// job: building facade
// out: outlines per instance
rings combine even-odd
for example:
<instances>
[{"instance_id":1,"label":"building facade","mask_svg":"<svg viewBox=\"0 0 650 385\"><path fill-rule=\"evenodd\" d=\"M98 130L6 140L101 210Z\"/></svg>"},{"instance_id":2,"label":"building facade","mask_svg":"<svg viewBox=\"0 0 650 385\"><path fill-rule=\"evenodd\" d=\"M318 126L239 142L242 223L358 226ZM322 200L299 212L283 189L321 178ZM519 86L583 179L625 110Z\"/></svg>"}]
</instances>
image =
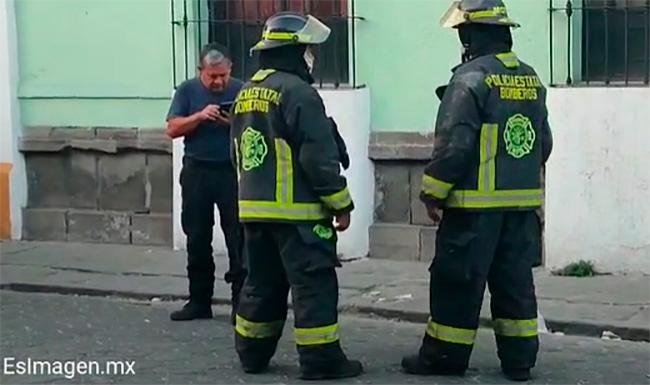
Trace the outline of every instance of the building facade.
<instances>
[{"instance_id":1,"label":"building facade","mask_svg":"<svg viewBox=\"0 0 650 385\"><path fill-rule=\"evenodd\" d=\"M0 9L0 24L8 27L0 33L0 59L0 83L9 85L0 91L0 130L4 138L0 163L12 164L10 210L13 238L174 245L181 247L184 241L178 225L178 167L183 147L164 138L164 118L175 86L195 73L197 47L213 40L229 46L235 62L235 75L246 78L256 67L246 50L258 36L263 18L280 9L304 10L321 17L332 27L333 37L322 50L316 76L329 113L336 118L349 144L354 165L349 171L352 192L358 204L353 229L341 238L341 252L347 257L363 256L425 260L433 255L435 231L417 198L422 170L433 149L433 130L438 102L433 90L449 80L451 68L459 62L460 51L455 32L439 27L438 20L450 4L441 0L52 0L6 0ZM546 266L553 268L581 259L593 260L602 271L650 271L650 205L644 200L649 192L650 131L642 129L650 122L648 71L650 43L650 0L509 0L509 13L524 26L514 32L516 54L535 67L549 89L549 106L556 147L546 171Z\"/></svg>"}]
</instances>

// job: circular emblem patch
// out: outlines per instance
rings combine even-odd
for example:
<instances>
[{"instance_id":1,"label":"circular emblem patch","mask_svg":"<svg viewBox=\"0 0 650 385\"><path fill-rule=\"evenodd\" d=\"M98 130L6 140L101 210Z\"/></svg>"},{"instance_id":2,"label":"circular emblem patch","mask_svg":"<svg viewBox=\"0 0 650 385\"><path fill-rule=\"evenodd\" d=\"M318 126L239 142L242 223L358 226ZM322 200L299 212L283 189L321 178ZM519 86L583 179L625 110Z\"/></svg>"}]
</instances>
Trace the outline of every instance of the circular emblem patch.
<instances>
[{"instance_id":1,"label":"circular emblem patch","mask_svg":"<svg viewBox=\"0 0 650 385\"><path fill-rule=\"evenodd\" d=\"M268 152L268 147L262 133L248 126L242 133L241 138L242 168L245 171L249 171L262 165Z\"/></svg>"},{"instance_id":2,"label":"circular emblem patch","mask_svg":"<svg viewBox=\"0 0 650 385\"><path fill-rule=\"evenodd\" d=\"M506 145L506 149L507 153L517 159L522 158L527 155L533 150L536 137L535 131L529 118L521 114L516 114L508 119L504 132L504 138Z\"/></svg>"}]
</instances>

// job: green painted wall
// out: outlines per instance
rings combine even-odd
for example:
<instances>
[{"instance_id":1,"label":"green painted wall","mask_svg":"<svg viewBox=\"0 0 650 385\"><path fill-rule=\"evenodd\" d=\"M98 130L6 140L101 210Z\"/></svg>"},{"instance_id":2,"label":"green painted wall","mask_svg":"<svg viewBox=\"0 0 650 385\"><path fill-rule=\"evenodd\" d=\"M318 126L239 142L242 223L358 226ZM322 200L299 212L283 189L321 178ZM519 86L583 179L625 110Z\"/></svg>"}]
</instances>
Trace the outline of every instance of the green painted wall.
<instances>
[{"instance_id":1,"label":"green painted wall","mask_svg":"<svg viewBox=\"0 0 650 385\"><path fill-rule=\"evenodd\" d=\"M172 56L170 0L16 0L19 49L20 77L19 93L23 124L30 126L39 125L162 128L172 89ZM372 127L374 131L432 131L438 103L434 93L436 87L448 81L451 67L458 63L460 50L455 31L442 29L438 21L451 2L446 0L355 0L357 15L367 18L357 22L357 70L358 82L369 86L371 91ZM526 61L536 67L541 76L548 81L549 71L549 17L547 0L508 0L507 4L513 17L523 23L523 28L515 32L515 50ZM179 81L185 74L183 55L183 27L176 26L177 73ZM558 44L555 54L557 63L566 61L566 45ZM190 25L187 38L191 48L196 44L196 25ZM566 31L563 15L556 18L556 33ZM190 49L188 75L193 75L195 50ZM187 0L190 17L197 6L196 0ZM181 14L183 1L175 0L176 18ZM556 73L556 80L563 80L567 74Z\"/></svg>"},{"instance_id":2,"label":"green painted wall","mask_svg":"<svg viewBox=\"0 0 650 385\"><path fill-rule=\"evenodd\" d=\"M357 23L358 77L360 83L369 85L371 92L372 127L374 131L432 131L438 104L434 91L437 86L447 83L451 74L450 69L459 62L460 48L455 31L442 29L439 25L439 20L452 1L445 0L355 0L356 14L367 19ZM549 65L548 2L544 0L506 0L511 16L524 25L514 33L516 51L522 59L535 67L544 80L548 80Z\"/></svg>"},{"instance_id":3,"label":"green painted wall","mask_svg":"<svg viewBox=\"0 0 650 385\"><path fill-rule=\"evenodd\" d=\"M162 127L171 92L172 79L170 5L169 0L16 0L20 70L19 95L24 125L119 126Z\"/></svg>"}]
</instances>

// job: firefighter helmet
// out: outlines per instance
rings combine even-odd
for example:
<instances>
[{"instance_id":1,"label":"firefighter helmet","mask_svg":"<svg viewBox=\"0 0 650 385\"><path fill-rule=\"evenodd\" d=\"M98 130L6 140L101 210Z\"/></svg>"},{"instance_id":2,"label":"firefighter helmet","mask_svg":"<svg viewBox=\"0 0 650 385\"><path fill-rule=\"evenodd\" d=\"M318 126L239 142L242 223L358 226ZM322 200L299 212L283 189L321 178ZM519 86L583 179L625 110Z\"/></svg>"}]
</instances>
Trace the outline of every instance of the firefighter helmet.
<instances>
[{"instance_id":1,"label":"firefighter helmet","mask_svg":"<svg viewBox=\"0 0 650 385\"><path fill-rule=\"evenodd\" d=\"M446 28L456 28L464 24L485 24L492 25L507 26L515 28L520 27L520 24L512 20L508 15L506 7L502 0L461 0L454 1L441 20L441 25Z\"/></svg>"},{"instance_id":2,"label":"firefighter helmet","mask_svg":"<svg viewBox=\"0 0 650 385\"><path fill-rule=\"evenodd\" d=\"M314 16L291 12L280 12L272 16L267 20L263 29L261 40L256 45L251 48L251 52L271 49L283 46L303 44L304 45L314 45L324 43L329 37L331 31L332 30Z\"/></svg>"}]
</instances>

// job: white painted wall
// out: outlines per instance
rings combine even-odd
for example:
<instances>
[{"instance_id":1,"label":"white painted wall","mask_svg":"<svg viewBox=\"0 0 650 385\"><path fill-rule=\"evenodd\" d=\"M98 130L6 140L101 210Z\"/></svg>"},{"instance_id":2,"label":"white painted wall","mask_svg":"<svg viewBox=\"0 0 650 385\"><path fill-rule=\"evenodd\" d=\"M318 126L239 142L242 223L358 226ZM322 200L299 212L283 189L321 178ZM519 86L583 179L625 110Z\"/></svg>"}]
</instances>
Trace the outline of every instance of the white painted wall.
<instances>
[{"instance_id":1,"label":"white painted wall","mask_svg":"<svg viewBox=\"0 0 650 385\"><path fill-rule=\"evenodd\" d=\"M368 157L368 147L370 131L370 98L368 88L357 90L327 90L321 92L328 114L336 120L340 131L346 142L351 160L351 168L345 172L356 207L352 216L352 225L348 230L340 235L339 246L339 252L346 258L366 256L369 249L369 241L368 230L373 220L374 172L372 163ZM179 181L180 170L182 165L183 149L182 138L174 141L173 152L174 198L173 202L174 228L174 249L185 249L185 236L182 231L180 224L181 195ZM225 242L220 230L218 216L215 211L215 226L213 247L216 253L226 253Z\"/></svg>"},{"instance_id":2,"label":"white painted wall","mask_svg":"<svg viewBox=\"0 0 650 385\"><path fill-rule=\"evenodd\" d=\"M19 107L16 93L18 80L17 45L15 15L15 5L14 0L1 0L0 5L0 162L13 164L11 175L11 209L12 239L20 239L22 232L22 209L26 204L26 181L24 160L17 148L17 143L22 131L19 114Z\"/></svg>"},{"instance_id":3,"label":"white painted wall","mask_svg":"<svg viewBox=\"0 0 650 385\"><path fill-rule=\"evenodd\" d=\"M641 272L650 274L650 88L562 88L549 90L548 104L554 137L554 151L548 164L546 190L547 209L546 246L547 267L556 268L581 259L594 261L598 269L608 272Z\"/></svg>"}]
</instances>

